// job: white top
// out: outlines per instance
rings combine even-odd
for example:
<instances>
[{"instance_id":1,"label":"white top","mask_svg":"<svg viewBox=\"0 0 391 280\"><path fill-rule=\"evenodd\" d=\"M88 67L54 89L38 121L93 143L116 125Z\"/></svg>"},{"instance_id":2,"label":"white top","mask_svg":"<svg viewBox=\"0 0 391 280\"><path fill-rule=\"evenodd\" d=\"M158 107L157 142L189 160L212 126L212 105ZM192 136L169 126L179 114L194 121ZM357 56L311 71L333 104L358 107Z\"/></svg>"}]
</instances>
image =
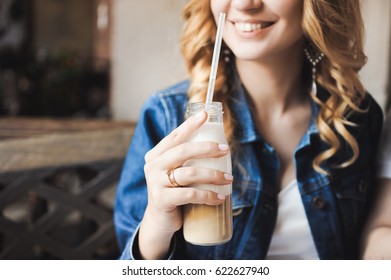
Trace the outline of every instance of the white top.
<instances>
[{"instance_id":1,"label":"white top","mask_svg":"<svg viewBox=\"0 0 391 280\"><path fill-rule=\"evenodd\" d=\"M266 259L283 259L287 260L300 259L319 259L312 236L307 218L305 212L300 193L298 189L298 185L296 179L289 184L289 185L282 189L278 195L278 212L276 224L269 249Z\"/></svg>"},{"instance_id":2,"label":"white top","mask_svg":"<svg viewBox=\"0 0 391 280\"><path fill-rule=\"evenodd\" d=\"M381 140L379 149L378 166L378 177L391 178L391 111L390 111L387 116L383 127L383 132Z\"/></svg>"}]
</instances>

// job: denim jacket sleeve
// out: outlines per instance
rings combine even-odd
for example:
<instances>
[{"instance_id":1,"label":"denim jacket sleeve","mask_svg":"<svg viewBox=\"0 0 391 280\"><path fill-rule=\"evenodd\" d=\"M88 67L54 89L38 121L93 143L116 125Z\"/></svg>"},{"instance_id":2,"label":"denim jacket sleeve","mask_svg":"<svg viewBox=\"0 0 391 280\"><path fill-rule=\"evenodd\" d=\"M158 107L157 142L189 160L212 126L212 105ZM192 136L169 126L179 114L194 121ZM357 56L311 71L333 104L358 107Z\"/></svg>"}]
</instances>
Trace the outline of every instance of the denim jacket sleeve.
<instances>
[{"instance_id":1,"label":"denim jacket sleeve","mask_svg":"<svg viewBox=\"0 0 391 280\"><path fill-rule=\"evenodd\" d=\"M162 120L166 120L164 107L158 96L154 95L143 106L133 137L131 144L127 153L117 190L114 209L114 219L118 243L119 247L122 252L121 259L133 259L138 257L135 256L137 248L133 248L134 242L137 238L138 228L147 204L147 190L144 172L144 166L145 162L144 158L145 154L157 144L167 133L167 124Z\"/></svg>"}]
</instances>

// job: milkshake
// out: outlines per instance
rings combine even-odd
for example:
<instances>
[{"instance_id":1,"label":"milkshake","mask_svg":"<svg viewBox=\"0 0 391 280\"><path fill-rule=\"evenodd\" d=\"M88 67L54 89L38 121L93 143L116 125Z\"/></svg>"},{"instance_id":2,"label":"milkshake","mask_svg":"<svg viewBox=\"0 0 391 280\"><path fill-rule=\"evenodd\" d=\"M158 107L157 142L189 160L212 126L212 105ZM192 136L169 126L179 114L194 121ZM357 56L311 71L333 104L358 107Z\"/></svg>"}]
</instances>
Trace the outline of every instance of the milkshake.
<instances>
[{"instance_id":1,"label":"milkshake","mask_svg":"<svg viewBox=\"0 0 391 280\"><path fill-rule=\"evenodd\" d=\"M217 245L229 241L232 236L232 184L223 185L201 184L196 184L189 186L205 190L208 190L225 195L226 199L221 205L215 206L196 204L189 204L184 206L184 218L183 229L185 240L190 243L197 245ZM209 120L189 138L188 142L212 141L221 144L227 144L227 140L225 135L222 114L223 116L222 105L218 102L214 102L209 106L208 113ZM232 168L231 157L229 153L226 156L218 158L195 159L187 161L183 166L195 166L213 169L232 174ZM187 114L190 116L204 109L204 103L191 103L188 107Z\"/></svg>"}]
</instances>

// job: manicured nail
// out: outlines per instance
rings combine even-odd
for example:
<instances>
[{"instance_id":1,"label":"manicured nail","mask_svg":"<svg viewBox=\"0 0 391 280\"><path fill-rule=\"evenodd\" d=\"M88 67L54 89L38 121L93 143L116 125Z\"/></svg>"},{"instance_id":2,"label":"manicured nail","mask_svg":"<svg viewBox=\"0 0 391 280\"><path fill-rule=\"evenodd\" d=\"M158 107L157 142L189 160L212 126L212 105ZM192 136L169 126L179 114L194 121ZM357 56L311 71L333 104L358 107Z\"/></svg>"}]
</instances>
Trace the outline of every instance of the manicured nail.
<instances>
[{"instance_id":1,"label":"manicured nail","mask_svg":"<svg viewBox=\"0 0 391 280\"><path fill-rule=\"evenodd\" d=\"M197 112L199 113L195 114L195 118L198 119L202 119L204 117L205 113L205 111L200 111L202 112Z\"/></svg>"},{"instance_id":2,"label":"manicured nail","mask_svg":"<svg viewBox=\"0 0 391 280\"><path fill-rule=\"evenodd\" d=\"M220 194L217 194L217 198L220 200L225 200L225 198L226 196L222 194L218 193Z\"/></svg>"},{"instance_id":3,"label":"manicured nail","mask_svg":"<svg viewBox=\"0 0 391 280\"><path fill-rule=\"evenodd\" d=\"M223 151L227 151L229 148L230 147L226 144L219 144L218 146L219 150Z\"/></svg>"},{"instance_id":4,"label":"manicured nail","mask_svg":"<svg viewBox=\"0 0 391 280\"><path fill-rule=\"evenodd\" d=\"M228 173L224 173L224 178L229 181L232 181L233 180L233 176L232 175Z\"/></svg>"}]
</instances>

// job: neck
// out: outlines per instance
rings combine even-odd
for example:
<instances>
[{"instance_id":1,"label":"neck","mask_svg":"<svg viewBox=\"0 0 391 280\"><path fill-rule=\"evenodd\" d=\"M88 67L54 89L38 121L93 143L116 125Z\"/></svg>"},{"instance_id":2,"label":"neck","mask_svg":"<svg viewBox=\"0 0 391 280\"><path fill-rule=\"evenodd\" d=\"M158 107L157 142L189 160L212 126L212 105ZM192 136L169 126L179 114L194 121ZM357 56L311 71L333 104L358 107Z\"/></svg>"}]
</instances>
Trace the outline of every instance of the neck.
<instances>
[{"instance_id":1,"label":"neck","mask_svg":"<svg viewBox=\"0 0 391 280\"><path fill-rule=\"evenodd\" d=\"M301 48L293 52L264 60L260 61L236 60L237 70L241 80L244 86L253 100L255 106L258 112L267 112L271 110L275 113L278 112L283 113L291 107L298 104L302 104L306 97L304 93L305 88L303 82L302 71L304 55Z\"/></svg>"}]
</instances>

